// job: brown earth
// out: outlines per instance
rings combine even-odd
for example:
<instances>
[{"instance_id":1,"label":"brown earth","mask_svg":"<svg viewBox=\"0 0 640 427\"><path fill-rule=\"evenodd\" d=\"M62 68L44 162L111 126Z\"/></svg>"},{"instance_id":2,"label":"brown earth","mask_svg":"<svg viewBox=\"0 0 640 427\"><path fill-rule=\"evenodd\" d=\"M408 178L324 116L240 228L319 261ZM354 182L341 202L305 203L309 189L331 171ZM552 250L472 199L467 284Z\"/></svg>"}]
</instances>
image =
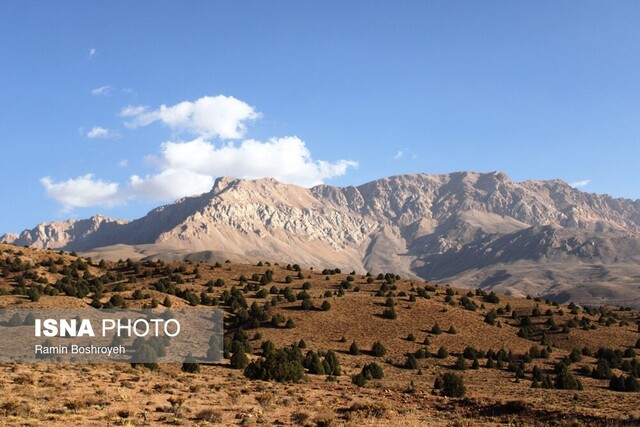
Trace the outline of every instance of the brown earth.
<instances>
[{"instance_id":1,"label":"brown earth","mask_svg":"<svg viewBox=\"0 0 640 427\"><path fill-rule=\"evenodd\" d=\"M640 421L640 393L624 393L608 390L608 380L598 380L578 374L583 365L595 366L596 358L586 356L569 366L584 385L583 391L532 389L531 370L536 365L552 373L553 365L574 349L608 347L624 350L635 345L638 338L638 312L608 308L592 315L580 308L575 316L568 307L538 300L500 295L499 304L488 303L473 293L468 297L481 307L475 311L464 310L459 301L469 290L453 288L453 304L445 302L447 287L438 285L428 300L417 295L415 290L427 284L414 280L395 280L394 300L397 319L382 318L386 296L375 296L384 280L367 283L367 277L357 273L343 297L335 295L347 274L326 275L317 270L302 270L304 279L296 279L296 272L279 265L168 263L161 268L183 269L181 289L192 289L199 295L209 280L224 279L224 287L214 287L208 296L220 296L224 290L239 285L240 276L262 275L267 268L273 270L274 282L266 285L265 289L290 287L297 294L308 281L315 308L328 299L331 310L301 311L299 302L278 302L271 314L280 313L296 322L294 329L276 328L267 323L247 332L258 358L262 341L271 340L279 347L305 340L308 350L335 350L343 371L333 382L323 376L307 374L300 383L279 383L247 380L241 370L231 369L227 360L220 364L203 366L199 374L182 373L178 364L161 364L157 371L116 364L81 365L31 364L0 364L0 424L9 426L128 425L350 425L444 425L448 426L521 425L638 425ZM530 314L537 307L543 315L531 318L535 325L547 322L546 310L551 310L559 331L547 333L554 350L549 359L535 359L526 365L525 378L518 382L508 369L485 368L486 360L480 360L480 370L451 371L458 355L468 345L480 350L506 350L520 356L534 346L542 348L539 338L535 341L517 337L519 322L506 313L498 318L499 327L484 323L486 312L508 305L520 315ZM17 257L31 268L20 271L2 270L0 288L7 294L17 289L17 277L30 272L54 285L63 275L39 264L53 258L59 270L76 262L77 256L0 244L0 261L14 261ZM150 288L160 277L144 277L144 272L156 267L155 262L141 263L137 274L124 263L107 263L102 269L94 260L87 269L94 276L123 273L126 290L120 292L129 308L148 306L153 297L162 302L166 295ZM83 298L44 295L35 303L24 295L0 295L0 306L87 308L92 300L90 293ZM436 377L445 372L455 372L463 376L467 392L465 398L448 398L432 393ZM451 353L446 359L430 358L419 360L419 369L403 369L406 354L425 347L433 354L443 345ZM383 367L384 379L370 381L363 388L352 384L351 376L359 373L364 364L375 362ZM576 316L589 318L594 328L573 327L561 329ZM374 341L381 341L388 353L382 358L370 356L368 351ZM255 298L255 290L244 294L249 306L255 301L262 304L274 297ZM191 307L186 300L170 295L173 308ZM107 302L117 281L106 285L102 302ZM353 340L364 353L350 356L348 350ZM134 300L131 294L140 288L149 298ZM430 330L437 322L445 332L435 336ZM234 316L229 307L222 306L229 321ZM406 339L409 333L415 335L415 343ZM285 276L293 276L292 283L286 284ZM454 325L456 334L446 332ZM135 275L137 283L127 283ZM430 345L422 344L428 336Z\"/></svg>"}]
</instances>

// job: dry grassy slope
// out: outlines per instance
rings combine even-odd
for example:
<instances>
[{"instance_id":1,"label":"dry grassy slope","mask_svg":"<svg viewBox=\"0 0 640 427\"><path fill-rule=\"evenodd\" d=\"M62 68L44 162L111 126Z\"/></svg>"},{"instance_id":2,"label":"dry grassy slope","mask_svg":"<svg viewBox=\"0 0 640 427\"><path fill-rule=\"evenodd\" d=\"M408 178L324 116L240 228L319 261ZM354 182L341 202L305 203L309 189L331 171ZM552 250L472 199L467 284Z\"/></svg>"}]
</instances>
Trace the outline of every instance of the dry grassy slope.
<instances>
[{"instance_id":1,"label":"dry grassy slope","mask_svg":"<svg viewBox=\"0 0 640 427\"><path fill-rule=\"evenodd\" d=\"M493 425L516 419L524 423L547 425L553 420L576 419L584 425L605 424L607 419L624 420L631 416L640 417L638 393L617 393L607 390L607 381L581 377L585 391L535 390L530 388L530 370L534 364L547 368L574 348L607 346L624 349L633 345L640 336L634 323L638 318L638 312L617 312L629 325L597 326L595 330L571 329L569 333L550 334L556 349L549 360L536 360L527 366L527 378L519 383L514 382L513 374L505 370L485 369L462 371L469 393L465 400L449 400L430 394L435 377L451 368L457 352L469 345L479 349L502 348L521 354L537 343L516 337L518 329L508 317L500 318L502 327L491 326L483 322L485 313L492 308L509 304L520 314L530 313L537 306L544 313L548 308L557 313L558 307L522 298L502 296L499 304L485 303L486 308L473 312L445 303L445 286L439 286L436 293L429 292L432 299L395 297L398 318L394 320L380 318L386 298L374 296L381 282L367 284L364 276L356 275L353 283L360 291L347 290L344 296L327 298L333 306L329 311L300 311L298 303L279 303L273 310L295 320L296 327L292 329L273 328L266 325L248 334L261 333L263 338L252 342L256 350L265 338L283 346L304 339L312 350L332 349L337 351L344 373L336 383L326 382L324 377L309 375L301 384L277 384L249 381L225 364L204 367L198 375L184 374L174 365L162 366L159 372L134 370L126 366L102 366L0 365L0 425L67 425L71 422L81 425L145 425L145 419L152 424L205 425L202 411L209 410L225 425L250 422L295 424L296 417L308 416L307 424L314 425L323 418L333 418L333 425L454 425ZM276 265L259 267L245 264L223 264L220 268L200 263L200 279L191 274L182 275L189 282L181 286L201 292L207 280L225 279L225 287L213 289L216 296L238 283L238 278L273 269L275 282L271 284L279 289L290 286L298 292L305 281L311 282L311 293L317 307L326 298L320 298L326 290L336 291L338 285L347 275L331 275L328 280L316 270L303 270L304 275L311 277L285 284L285 277L294 273ZM37 303L30 302L23 296L0 296L0 306L17 305L28 307L86 307L91 299L43 296ZM51 251L0 245L0 259L14 258L19 250L22 261L35 264L51 257L69 265L76 257ZM433 354L443 345L453 354L449 358L420 360L421 372L399 368L406 353L417 350L426 336L432 341L428 348ZM383 365L385 378L360 389L352 385L349 377L359 372L362 365L373 361ZM147 288L156 278L139 280L123 293L130 307L139 307L150 302L133 300L129 297L137 287L162 301L165 295ZM383 359L363 354L355 357L346 353L354 339L362 350L368 350L374 341L380 340L389 352ZM501 403L520 399L525 410L518 414L501 414ZM168 399L184 396L185 401L177 418L170 409ZM402 280L396 282L396 294L424 284L416 281ZM433 335L429 331L436 321L446 331L452 324L457 330L456 334ZM0 288L8 290L14 287L15 272L0 278ZM560 326L573 318L566 307L560 307L564 313L553 316ZM62 276L47 272L46 266L34 269L53 283ZM173 307L188 307L187 301L171 296ZM172 269L185 265L189 274L197 264L167 263ZM583 364L595 364L595 359L586 358L572 367L575 371ZM246 293L248 303L266 301L253 298L255 291ZM108 264L106 269L119 272L123 265ZM106 271L94 266L89 269L96 276ZM404 392L412 381L415 387L415 393ZM416 336L416 343L405 339L410 332ZM548 318L543 316L532 320L542 323ZM461 296L468 291L454 288ZM595 322L598 316L587 316ZM473 297L480 306L481 298Z\"/></svg>"},{"instance_id":2,"label":"dry grassy slope","mask_svg":"<svg viewBox=\"0 0 640 427\"><path fill-rule=\"evenodd\" d=\"M479 270L470 270L445 281L465 288L480 284L484 287L489 287L496 292L522 297L530 294L548 296L560 302L578 301L583 304L595 306L605 304L640 307L640 265L636 263L594 264L564 262L552 262L545 264L533 264L521 263L499 264Z\"/></svg>"}]
</instances>

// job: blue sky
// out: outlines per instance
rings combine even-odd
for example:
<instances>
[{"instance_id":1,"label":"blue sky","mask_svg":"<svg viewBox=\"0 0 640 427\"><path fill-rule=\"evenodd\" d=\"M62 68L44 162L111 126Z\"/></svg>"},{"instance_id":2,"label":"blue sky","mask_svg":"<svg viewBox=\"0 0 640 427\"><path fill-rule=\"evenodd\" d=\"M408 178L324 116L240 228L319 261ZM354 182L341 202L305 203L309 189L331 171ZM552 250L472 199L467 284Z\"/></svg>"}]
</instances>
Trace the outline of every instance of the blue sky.
<instances>
[{"instance_id":1,"label":"blue sky","mask_svg":"<svg viewBox=\"0 0 640 427\"><path fill-rule=\"evenodd\" d=\"M560 178L587 191L640 199L640 3L633 1L447 2L443 1L365 2L248 1L242 2L2 2L0 6L0 139L3 157L0 185L0 233L31 228L39 222L89 216L95 213L130 219L182 195L204 191L218 174L250 177L268 175L307 186L319 182L354 186L384 176L413 172L442 173L464 170L506 172L514 180Z\"/></svg>"}]
</instances>

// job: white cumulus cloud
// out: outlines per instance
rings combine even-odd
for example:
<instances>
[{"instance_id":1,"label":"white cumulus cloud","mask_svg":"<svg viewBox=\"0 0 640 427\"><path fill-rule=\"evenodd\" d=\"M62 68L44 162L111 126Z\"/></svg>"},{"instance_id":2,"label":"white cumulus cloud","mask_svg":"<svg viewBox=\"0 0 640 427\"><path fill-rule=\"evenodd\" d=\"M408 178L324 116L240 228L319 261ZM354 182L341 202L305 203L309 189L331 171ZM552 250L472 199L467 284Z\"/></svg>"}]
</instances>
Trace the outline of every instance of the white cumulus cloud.
<instances>
[{"instance_id":1,"label":"white cumulus cloud","mask_svg":"<svg viewBox=\"0 0 640 427\"><path fill-rule=\"evenodd\" d=\"M201 182L205 182L202 177L207 176L213 179L220 176L230 176L248 179L271 177L285 183L291 183L306 187L321 184L327 179L344 175L349 167L357 167L357 163L349 160L340 160L333 162L314 160L304 142L296 137L271 138L265 142L246 140L239 144L227 143L217 147L211 142L200 138L186 142L166 142L162 144L161 157L152 160L163 168L161 175L168 171L176 172L180 171L199 174ZM165 184L181 188L180 184L167 180ZM159 177L157 175L143 179L138 178L138 183Z\"/></svg>"},{"instance_id":2,"label":"white cumulus cloud","mask_svg":"<svg viewBox=\"0 0 640 427\"><path fill-rule=\"evenodd\" d=\"M172 106L161 105L158 109L152 110L143 106L127 106L121 110L120 115L128 119L126 125L131 128L141 127L159 121L175 130L182 131L187 131L198 136L209 138L216 137L223 139L238 139L243 137L246 131L246 123L254 121L260 117L260 113L253 107L233 97L219 95L217 96L205 96L194 101L184 101Z\"/></svg>"},{"instance_id":3,"label":"white cumulus cloud","mask_svg":"<svg viewBox=\"0 0 640 427\"><path fill-rule=\"evenodd\" d=\"M186 169L179 169L167 168L157 174L147 176L142 178L136 175L133 175L128 186L124 191L124 196L128 198L139 198L151 200L172 200L191 195L204 193L210 191L214 183L215 178L209 175L202 174Z\"/></svg>"},{"instance_id":4,"label":"white cumulus cloud","mask_svg":"<svg viewBox=\"0 0 640 427\"><path fill-rule=\"evenodd\" d=\"M109 139L117 137L116 133L108 129L99 126L95 126L87 132L86 136L91 139Z\"/></svg>"},{"instance_id":5,"label":"white cumulus cloud","mask_svg":"<svg viewBox=\"0 0 640 427\"><path fill-rule=\"evenodd\" d=\"M246 139L239 142L223 141L242 138L246 131L245 125L261 116L253 107L232 97L220 95L213 97L203 97L193 102L185 101L169 107L163 105L155 110L140 106L129 106L122 109L120 115L127 118L129 127L134 128L160 121L175 130L181 130L196 134L194 140L165 142L161 144L159 154L145 157L147 165L156 170L151 173L130 176L128 182L121 184L100 180L89 174L65 181L55 182L49 177L42 178L41 182L48 196L59 202L67 209L102 205L110 206L138 199L165 201L210 191L217 177L226 176L249 179L272 177L282 182L308 187L320 184L331 178L344 175L348 169L358 167L357 162L350 160L327 161L314 159L304 141L294 136L271 138L265 141ZM100 127L95 127L85 134L90 138L106 138L118 136L113 131ZM117 165L123 169L128 166L127 160L121 160Z\"/></svg>"},{"instance_id":6,"label":"white cumulus cloud","mask_svg":"<svg viewBox=\"0 0 640 427\"><path fill-rule=\"evenodd\" d=\"M118 184L97 179L91 174L87 174L77 178L59 182L52 181L50 177L43 177L40 181L43 186L48 197L52 198L62 205L67 210L78 207L101 206L111 206L120 202L118 195Z\"/></svg>"},{"instance_id":7,"label":"white cumulus cloud","mask_svg":"<svg viewBox=\"0 0 640 427\"><path fill-rule=\"evenodd\" d=\"M120 189L118 184L95 179L91 174L57 183L46 177L41 179L48 196L62 204L66 209L99 205L113 205L137 199L165 201L210 191L217 177L228 176L249 179L272 177L282 182L295 184L305 187L321 184L327 179L345 174L350 167L357 167L357 163L349 160L340 160L333 162L313 159L310 152L303 141L296 137L271 138L265 142L247 140L237 145L230 143L216 147L213 143L200 138L186 142L167 142L162 145L161 154L152 161L159 169L158 173L142 176L132 175L128 183ZM120 167L127 166L121 162Z\"/></svg>"}]
</instances>

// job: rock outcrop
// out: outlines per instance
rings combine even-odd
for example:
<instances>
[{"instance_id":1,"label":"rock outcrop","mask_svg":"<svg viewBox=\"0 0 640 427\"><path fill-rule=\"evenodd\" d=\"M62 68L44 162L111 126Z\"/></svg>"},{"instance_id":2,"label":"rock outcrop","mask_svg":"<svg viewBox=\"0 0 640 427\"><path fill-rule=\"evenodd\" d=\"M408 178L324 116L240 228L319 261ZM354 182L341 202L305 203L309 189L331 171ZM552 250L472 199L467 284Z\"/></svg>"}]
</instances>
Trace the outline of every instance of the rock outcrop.
<instances>
[{"instance_id":1,"label":"rock outcrop","mask_svg":"<svg viewBox=\"0 0 640 427\"><path fill-rule=\"evenodd\" d=\"M460 172L443 175L416 174L389 177L358 186L338 187L323 185L307 189L269 179L249 180L219 178L209 193L185 198L150 211L145 217L132 221L116 220L97 215L89 219L44 223L17 236L7 234L0 239L19 245L83 251L114 245L159 245L189 252L214 251L276 261L296 262L317 267L337 267L375 272L388 271L411 277L443 281L459 279L470 286L518 285L509 270L523 265L550 264L636 265L640 260L640 202L581 192L561 180L513 182L503 173ZM568 285L549 279L540 287L530 285L539 294L565 292Z\"/></svg>"}]
</instances>

